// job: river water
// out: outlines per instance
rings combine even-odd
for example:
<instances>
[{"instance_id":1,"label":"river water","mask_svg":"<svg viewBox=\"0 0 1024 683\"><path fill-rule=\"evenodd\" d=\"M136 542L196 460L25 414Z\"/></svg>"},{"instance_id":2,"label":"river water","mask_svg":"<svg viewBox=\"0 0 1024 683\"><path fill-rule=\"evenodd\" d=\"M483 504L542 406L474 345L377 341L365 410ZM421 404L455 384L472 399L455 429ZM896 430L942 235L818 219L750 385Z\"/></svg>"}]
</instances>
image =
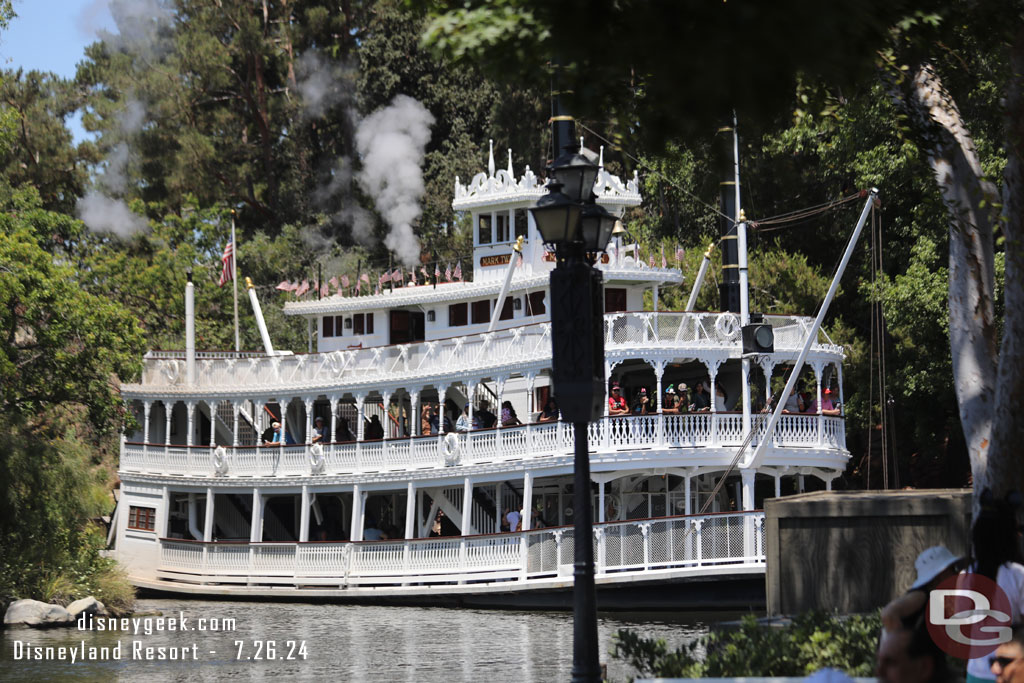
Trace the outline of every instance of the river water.
<instances>
[{"instance_id":1,"label":"river water","mask_svg":"<svg viewBox=\"0 0 1024 683\"><path fill-rule=\"evenodd\" d=\"M153 683L188 681L262 681L266 680L341 681L470 681L503 682L564 681L570 678L572 655L572 614L564 613L496 611L437 608L389 607L151 599L138 601L139 611L159 611L166 620L138 621L139 633L72 629L7 629L0 632L0 681L143 681ZM674 647L707 632L707 624L734 616L725 614L608 614L599 615L600 660L607 663L610 680L629 681L629 667L610 658L613 632L624 627L664 639ZM25 659L26 647L82 648L82 640L86 648L109 648L95 651L104 661L56 661L56 649L49 659ZM169 631L171 618L178 619L185 616L184 631ZM186 661L160 660L160 655L184 654ZM225 620L234 619L234 630L225 630Z\"/></svg>"}]
</instances>

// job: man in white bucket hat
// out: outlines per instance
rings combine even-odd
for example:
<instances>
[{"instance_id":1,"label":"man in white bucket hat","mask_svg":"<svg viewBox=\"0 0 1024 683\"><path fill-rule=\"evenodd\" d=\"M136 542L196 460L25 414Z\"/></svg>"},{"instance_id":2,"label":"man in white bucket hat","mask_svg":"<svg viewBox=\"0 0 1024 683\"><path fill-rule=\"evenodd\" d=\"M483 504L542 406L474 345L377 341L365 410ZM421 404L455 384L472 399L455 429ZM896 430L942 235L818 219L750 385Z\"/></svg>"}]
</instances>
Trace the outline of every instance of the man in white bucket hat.
<instances>
[{"instance_id":1,"label":"man in white bucket hat","mask_svg":"<svg viewBox=\"0 0 1024 683\"><path fill-rule=\"evenodd\" d=\"M923 614L927 601L928 593L937 585L947 578L955 575L962 558L955 555L942 545L929 548L920 553L915 562L917 577L906 593L884 607L881 614L883 626L889 631L913 627Z\"/></svg>"}]
</instances>

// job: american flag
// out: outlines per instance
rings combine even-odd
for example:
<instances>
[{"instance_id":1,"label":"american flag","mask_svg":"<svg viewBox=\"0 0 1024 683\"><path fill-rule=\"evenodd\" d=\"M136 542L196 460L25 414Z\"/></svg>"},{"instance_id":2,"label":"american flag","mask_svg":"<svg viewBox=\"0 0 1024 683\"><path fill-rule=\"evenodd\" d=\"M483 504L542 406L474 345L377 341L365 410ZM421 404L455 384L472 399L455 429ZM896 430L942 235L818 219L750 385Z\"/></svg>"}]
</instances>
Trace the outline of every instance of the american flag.
<instances>
[{"instance_id":1,"label":"american flag","mask_svg":"<svg viewBox=\"0 0 1024 683\"><path fill-rule=\"evenodd\" d=\"M404 281L403 273L401 268L396 268L392 273L392 282L400 283Z\"/></svg>"},{"instance_id":2,"label":"american flag","mask_svg":"<svg viewBox=\"0 0 1024 683\"><path fill-rule=\"evenodd\" d=\"M356 292L357 296L360 293L363 282L361 278L357 278L356 283Z\"/></svg>"},{"instance_id":3,"label":"american flag","mask_svg":"<svg viewBox=\"0 0 1024 683\"><path fill-rule=\"evenodd\" d=\"M302 282L295 291L296 296L301 296L308 292L310 288L308 280L303 280Z\"/></svg>"},{"instance_id":4,"label":"american flag","mask_svg":"<svg viewBox=\"0 0 1024 683\"><path fill-rule=\"evenodd\" d=\"M440 279L441 273L439 267L439 263L436 263L435 266L434 274L435 280L436 281Z\"/></svg>"},{"instance_id":5,"label":"american flag","mask_svg":"<svg viewBox=\"0 0 1024 683\"><path fill-rule=\"evenodd\" d=\"M656 267L655 266L655 259L653 254L652 253L649 257L649 266L652 268Z\"/></svg>"},{"instance_id":6,"label":"american flag","mask_svg":"<svg viewBox=\"0 0 1024 683\"><path fill-rule=\"evenodd\" d=\"M454 278L458 280L462 279L461 261L459 261L456 266L454 274Z\"/></svg>"},{"instance_id":7,"label":"american flag","mask_svg":"<svg viewBox=\"0 0 1024 683\"><path fill-rule=\"evenodd\" d=\"M338 287L338 280L336 276L332 276L329 281L328 280L330 286L336 288Z\"/></svg>"},{"instance_id":8,"label":"american flag","mask_svg":"<svg viewBox=\"0 0 1024 683\"><path fill-rule=\"evenodd\" d=\"M233 279L233 271L234 247L233 242L228 242L226 245L221 259L223 264L222 271L219 282L219 286L222 286Z\"/></svg>"},{"instance_id":9,"label":"american flag","mask_svg":"<svg viewBox=\"0 0 1024 683\"><path fill-rule=\"evenodd\" d=\"M449 264L446 264L445 277L446 281L451 282L452 280L452 271L451 267L449 262Z\"/></svg>"},{"instance_id":10,"label":"american flag","mask_svg":"<svg viewBox=\"0 0 1024 683\"><path fill-rule=\"evenodd\" d=\"M667 262L665 254L664 245L662 245L661 248L661 267L663 268L667 268Z\"/></svg>"},{"instance_id":11,"label":"american flag","mask_svg":"<svg viewBox=\"0 0 1024 683\"><path fill-rule=\"evenodd\" d=\"M416 272L415 270L411 270L410 273L410 284L414 286L417 285L417 281Z\"/></svg>"},{"instance_id":12,"label":"american flag","mask_svg":"<svg viewBox=\"0 0 1024 683\"><path fill-rule=\"evenodd\" d=\"M344 288L348 288L350 286L350 282L348 276L346 275L342 275L340 282L342 287Z\"/></svg>"},{"instance_id":13,"label":"american flag","mask_svg":"<svg viewBox=\"0 0 1024 683\"><path fill-rule=\"evenodd\" d=\"M282 291L292 291L292 287L291 282L286 280L278 284L275 289Z\"/></svg>"},{"instance_id":14,"label":"american flag","mask_svg":"<svg viewBox=\"0 0 1024 683\"><path fill-rule=\"evenodd\" d=\"M384 271L379 277L378 284L382 284L390 281L391 275L389 271Z\"/></svg>"},{"instance_id":15,"label":"american flag","mask_svg":"<svg viewBox=\"0 0 1024 683\"><path fill-rule=\"evenodd\" d=\"M364 283L368 285L370 284L370 281L368 273L362 273L359 279Z\"/></svg>"},{"instance_id":16,"label":"american flag","mask_svg":"<svg viewBox=\"0 0 1024 683\"><path fill-rule=\"evenodd\" d=\"M676 253L676 258L677 262L681 262L685 256L685 252L683 248L677 246Z\"/></svg>"},{"instance_id":17,"label":"american flag","mask_svg":"<svg viewBox=\"0 0 1024 683\"><path fill-rule=\"evenodd\" d=\"M420 271L423 277L424 282L426 283L429 279L429 273L425 266L421 266Z\"/></svg>"},{"instance_id":18,"label":"american flag","mask_svg":"<svg viewBox=\"0 0 1024 683\"><path fill-rule=\"evenodd\" d=\"M321 287L320 292L321 297L325 297L329 295L329 287L326 283Z\"/></svg>"}]
</instances>

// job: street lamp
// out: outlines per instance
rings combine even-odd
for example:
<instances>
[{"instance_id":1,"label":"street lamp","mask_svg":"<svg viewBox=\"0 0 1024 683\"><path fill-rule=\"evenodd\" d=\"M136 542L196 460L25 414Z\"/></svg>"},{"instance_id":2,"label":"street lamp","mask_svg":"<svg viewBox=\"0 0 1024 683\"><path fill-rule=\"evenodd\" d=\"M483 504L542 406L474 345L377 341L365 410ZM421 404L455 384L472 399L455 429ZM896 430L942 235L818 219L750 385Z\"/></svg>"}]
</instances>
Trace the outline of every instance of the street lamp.
<instances>
[{"instance_id":1,"label":"street lamp","mask_svg":"<svg viewBox=\"0 0 1024 683\"><path fill-rule=\"evenodd\" d=\"M607 245L616 222L615 217L595 202L592 191L599 168L587 150L567 152L555 160L550 170L553 181L549 183L549 194L541 198L531 211L544 242L555 251L556 265L550 276L552 343L552 384L563 418L573 424L575 437L574 474L574 654L572 677L573 682L600 681L594 572L591 490L587 432L589 421L603 417L605 375L604 371L603 276L593 265Z\"/></svg>"}]
</instances>

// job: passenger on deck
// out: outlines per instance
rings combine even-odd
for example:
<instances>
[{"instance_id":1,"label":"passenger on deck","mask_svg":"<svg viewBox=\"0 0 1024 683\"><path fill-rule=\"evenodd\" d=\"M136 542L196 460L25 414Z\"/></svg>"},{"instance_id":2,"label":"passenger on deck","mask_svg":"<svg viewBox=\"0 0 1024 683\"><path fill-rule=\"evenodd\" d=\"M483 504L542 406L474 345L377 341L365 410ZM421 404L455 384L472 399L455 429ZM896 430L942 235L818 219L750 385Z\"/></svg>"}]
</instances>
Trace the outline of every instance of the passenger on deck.
<instances>
[{"instance_id":1,"label":"passenger on deck","mask_svg":"<svg viewBox=\"0 0 1024 683\"><path fill-rule=\"evenodd\" d=\"M716 393L715 406L716 412L725 412L728 410L727 405L727 395L721 384L716 384Z\"/></svg>"},{"instance_id":2,"label":"passenger on deck","mask_svg":"<svg viewBox=\"0 0 1024 683\"><path fill-rule=\"evenodd\" d=\"M614 383L611 388L609 399L609 415L624 415L630 412L625 399L622 395L619 383Z\"/></svg>"},{"instance_id":3,"label":"passenger on deck","mask_svg":"<svg viewBox=\"0 0 1024 683\"><path fill-rule=\"evenodd\" d=\"M645 415L653 413L654 411L647 394L647 390L645 387L641 387L638 391L633 403L632 412L635 415Z\"/></svg>"},{"instance_id":4,"label":"passenger on deck","mask_svg":"<svg viewBox=\"0 0 1024 683\"><path fill-rule=\"evenodd\" d=\"M783 409L783 413L799 413L803 412L803 400L798 390L794 387L789 396Z\"/></svg>"},{"instance_id":5,"label":"passenger on deck","mask_svg":"<svg viewBox=\"0 0 1024 683\"><path fill-rule=\"evenodd\" d=\"M482 428L493 428L497 422L497 417L489 410L490 406L489 402L482 399L476 412L479 416L480 422Z\"/></svg>"},{"instance_id":6,"label":"passenger on deck","mask_svg":"<svg viewBox=\"0 0 1024 683\"><path fill-rule=\"evenodd\" d=\"M557 421L559 414L557 404L554 398L549 397L545 405L543 410L538 418L538 422L546 422Z\"/></svg>"},{"instance_id":7,"label":"passenger on deck","mask_svg":"<svg viewBox=\"0 0 1024 683\"><path fill-rule=\"evenodd\" d=\"M823 391L821 410L819 411L818 410L815 404L811 412L820 412L822 415L829 416L836 416L840 415L840 411L837 406L837 404L833 402L833 394L831 389L826 387Z\"/></svg>"},{"instance_id":8,"label":"passenger on deck","mask_svg":"<svg viewBox=\"0 0 1024 683\"><path fill-rule=\"evenodd\" d=\"M324 418L317 416L314 421L311 443L322 443L324 438Z\"/></svg>"},{"instance_id":9,"label":"passenger on deck","mask_svg":"<svg viewBox=\"0 0 1024 683\"><path fill-rule=\"evenodd\" d=\"M355 437L350 429L347 418L341 416L339 419L337 439L339 443L350 442L355 441Z\"/></svg>"},{"instance_id":10,"label":"passenger on deck","mask_svg":"<svg viewBox=\"0 0 1024 683\"><path fill-rule=\"evenodd\" d=\"M518 418L515 410L510 401L507 400L502 403L501 417L502 415L502 426L505 427L517 426L522 424Z\"/></svg>"},{"instance_id":11,"label":"passenger on deck","mask_svg":"<svg viewBox=\"0 0 1024 683\"><path fill-rule=\"evenodd\" d=\"M705 381L697 384L694 390L693 401L693 410L700 412L708 411L710 408L709 384Z\"/></svg>"},{"instance_id":12,"label":"passenger on deck","mask_svg":"<svg viewBox=\"0 0 1024 683\"><path fill-rule=\"evenodd\" d=\"M675 414L679 412L678 405L678 398L675 391L674 385L671 384L666 387L662 404L662 413L667 414Z\"/></svg>"},{"instance_id":13,"label":"passenger on deck","mask_svg":"<svg viewBox=\"0 0 1024 683\"><path fill-rule=\"evenodd\" d=\"M271 427L264 431L263 436L262 434L263 445L270 446L280 446L282 441L281 436L281 431L280 422L273 422Z\"/></svg>"},{"instance_id":14,"label":"passenger on deck","mask_svg":"<svg viewBox=\"0 0 1024 683\"><path fill-rule=\"evenodd\" d=\"M367 422L364 432L364 440L378 440L384 438L384 430L381 422L379 416L373 415Z\"/></svg>"},{"instance_id":15,"label":"passenger on deck","mask_svg":"<svg viewBox=\"0 0 1024 683\"><path fill-rule=\"evenodd\" d=\"M473 427L469 415L470 403L467 402L462 411L456 423L456 431L463 432L471 431Z\"/></svg>"},{"instance_id":16,"label":"passenger on deck","mask_svg":"<svg viewBox=\"0 0 1024 683\"><path fill-rule=\"evenodd\" d=\"M521 531L521 516L519 511L515 510L511 510L506 514L506 519L508 523L509 531Z\"/></svg>"},{"instance_id":17,"label":"passenger on deck","mask_svg":"<svg viewBox=\"0 0 1024 683\"><path fill-rule=\"evenodd\" d=\"M423 436L429 436L434 434L431 422L432 414L431 404L427 403L424 403L421 411L421 417L420 434Z\"/></svg>"},{"instance_id":18,"label":"passenger on deck","mask_svg":"<svg viewBox=\"0 0 1024 683\"><path fill-rule=\"evenodd\" d=\"M387 540L387 536L377 526L376 520L373 517L369 517L367 521L367 526L364 530L363 535L363 540L370 541Z\"/></svg>"}]
</instances>

